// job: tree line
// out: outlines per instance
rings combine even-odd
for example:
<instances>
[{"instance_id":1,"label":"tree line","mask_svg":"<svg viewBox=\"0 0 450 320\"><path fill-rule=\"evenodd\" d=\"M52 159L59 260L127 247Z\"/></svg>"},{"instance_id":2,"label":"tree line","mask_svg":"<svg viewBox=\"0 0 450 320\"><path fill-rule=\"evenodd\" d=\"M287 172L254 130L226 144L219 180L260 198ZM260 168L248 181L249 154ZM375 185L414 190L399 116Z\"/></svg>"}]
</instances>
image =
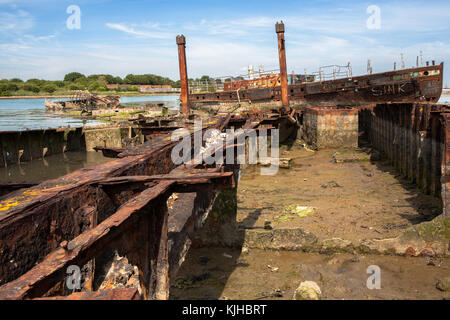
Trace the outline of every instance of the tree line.
<instances>
[{"instance_id":1,"label":"tree line","mask_svg":"<svg viewBox=\"0 0 450 320\"><path fill-rule=\"evenodd\" d=\"M0 96L44 94L65 94L75 90L87 90L91 92L99 92L108 91L107 84L127 84L132 86L124 89L114 89L111 91L138 91L138 85L170 85L175 88L180 88L180 81L174 81L168 78L157 75L151 74L138 75L130 74L123 78L107 74L96 74L87 76L77 72L72 72L65 75L63 80L58 80L54 81L38 79L30 79L25 81L18 78L0 80Z\"/></svg>"}]
</instances>

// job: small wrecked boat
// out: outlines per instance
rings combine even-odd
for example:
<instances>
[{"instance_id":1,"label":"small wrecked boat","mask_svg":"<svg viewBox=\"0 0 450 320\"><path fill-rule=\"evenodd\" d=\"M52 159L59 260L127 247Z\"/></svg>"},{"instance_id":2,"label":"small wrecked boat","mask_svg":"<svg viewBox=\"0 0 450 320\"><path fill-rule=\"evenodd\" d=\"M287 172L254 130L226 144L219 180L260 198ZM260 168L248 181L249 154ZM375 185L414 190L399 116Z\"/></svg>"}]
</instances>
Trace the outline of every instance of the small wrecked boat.
<instances>
[{"instance_id":1,"label":"small wrecked boat","mask_svg":"<svg viewBox=\"0 0 450 320\"><path fill-rule=\"evenodd\" d=\"M115 109L119 107L120 103L120 96L102 96L85 92L78 92L74 97L69 100L65 101L55 101L45 100L45 105L48 111L53 111L84 110L88 111L96 109Z\"/></svg>"}]
</instances>

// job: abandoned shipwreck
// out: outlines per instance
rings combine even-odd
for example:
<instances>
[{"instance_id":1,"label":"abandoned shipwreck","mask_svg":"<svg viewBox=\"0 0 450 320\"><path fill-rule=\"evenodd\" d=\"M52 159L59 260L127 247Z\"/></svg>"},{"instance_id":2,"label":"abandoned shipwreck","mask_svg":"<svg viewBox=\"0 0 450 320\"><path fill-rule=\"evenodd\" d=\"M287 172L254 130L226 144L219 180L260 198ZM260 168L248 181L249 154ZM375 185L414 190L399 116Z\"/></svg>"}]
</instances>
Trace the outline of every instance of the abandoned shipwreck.
<instances>
[{"instance_id":1,"label":"abandoned shipwreck","mask_svg":"<svg viewBox=\"0 0 450 320\"><path fill-rule=\"evenodd\" d=\"M150 118L140 116L125 126L59 129L0 133L1 165L6 166L72 150L100 151L112 161L80 169L58 178L46 181L13 181L0 184L0 299L168 299L177 275L192 247L220 246L238 248L239 252L262 249L319 253L382 254L388 256L446 258L449 252L449 224L450 106L437 104L442 92L443 64L426 66L355 77L288 84L284 39L284 24L277 23L280 74L275 79L276 85L252 88L247 82L237 82L220 92L189 93L184 36L177 36L181 85L181 115ZM321 220L302 220L294 229L294 214L277 220L279 225L264 220L262 228L244 227L249 217L242 219L243 230L237 227L238 189L245 165L207 161L220 151L231 147L237 157L240 139L252 132L262 139L272 139L262 133L279 128L279 142L283 144L303 146L299 152L318 150L356 150L364 139L371 149L391 164L398 174L438 204L437 211L418 223L386 228L386 237L361 238L361 232L347 239L331 230L322 237L317 228ZM172 139L172 132L184 128L183 138L193 138L213 129L223 132L234 129L227 138L230 143L210 144L205 140L201 149L190 143L188 152L193 158L181 164L175 164L170 156L180 141ZM322 175L302 154L309 167L298 176L297 170L287 171L280 177L263 177L276 187L272 194L280 193L277 179L296 179L306 183ZM353 166L355 161L339 160L339 152L332 151L334 162L327 160L325 166L340 165L339 170L350 176L364 173L364 179L372 179L376 165L371 174ZM334 181L322 185L318 191L303 190L301 196L313 199L336 196L340 185ZM344 206L346 201L338 198L327 202L328 210L323 210L322 221L335 212L338 205ZM383 191L383 185L376 191L355 191L360 199ZM279 155L276 162L290 167L287 151ZM68 276L74 277L78 268L79 286L68 286ZM246 194L247 199L270 197L264 190L257 196ZM336 230L347 223L343 215L336 224ZM205 110L202 125L198 127L195 122ZM392 223L395 216L385 213L386 223ZM243 236L241 243L230 237L235 233ZM362 225L364 235L369 236L372 229ZM269 265L269 274L276 274L279 269ZM294 210L305 210L298 205Z\"/></svg>"},{"instance_id":2,"label":"abandoned shipwreck","mask_svg":"<svg viewBox=\"0 0 450 320\"><path fill-rule=\"evenodd\" d=\"M91 94L87 92L81 91L76 91L73 96L69 100L65 101L55 101L45 100L45 107L50 111L60 111L77 110L81 110L86 112L90 111L94 109L113 109L117 108L120 104L120 96L99 96L95 94Z\"/></svg>"}]
</instances>

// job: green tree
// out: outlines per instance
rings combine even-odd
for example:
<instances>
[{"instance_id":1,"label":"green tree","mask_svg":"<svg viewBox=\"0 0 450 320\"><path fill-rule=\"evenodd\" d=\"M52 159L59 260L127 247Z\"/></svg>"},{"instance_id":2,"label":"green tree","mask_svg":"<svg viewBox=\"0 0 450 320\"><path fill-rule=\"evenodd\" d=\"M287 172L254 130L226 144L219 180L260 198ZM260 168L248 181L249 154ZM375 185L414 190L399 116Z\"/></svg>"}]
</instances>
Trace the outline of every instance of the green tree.
<instances>
[{"instance_id":1,"label":"green tree","mask_svg":"<svg viewBox=\"0 0 450 320\"><path fill-rule=\"evenodd\" d=\"M105 80L107 83L108 84L115 84L116 82L115 83L115 79L112 75L106 74L108 75L104 75Z\"/></svg>"},{"instance_id":2,"label":"green tree","mask_svg":"<svg viewBox=\"0 0 450 320\"><path fill-rule=\"evenodd\" d=\"M75 84L71 84L68 86L69 90L83 90L84 88L85 87L80 85L73 83Z\"/></svg>"},{"instance_id":3,"label":"green tree","mask_svg":"<svg viewBox=\"0 0 450 320\"><path fill-rule=\"evenodd\" d=\"M97 81L95 82L93 82L88 86L88 90L92 92L99 91L105 91L107 90L106 86L103 82Z\"/></svg>"},{"instance_id":4,"label":"green tree","mask_svg":"<svg viewBox=\"0 0 450 320\"><path fill-rule=\"evenodd\" d=\"M39 93L40 92L40 88L36 85L31 83L26 83L28 84L25 84L23 88L24 90L36 93Z\"/></svg>"},{"instance_id":5,"label":"green tree","mask_svg":"<svg viewBox=\"0 0 450 320\"><path fill-rule=\"evenodd\" d=\"M53 81L53 84L58 87L61 88L63 88L65 85L66 84L62 81Z\"/></svg>"},{"instance_id":6,"label":"green tree","mask_svg":"<svg viewBox=\"0 0 450 320\"><path fill-rule=\"evenodd\" d=\"M43 91L50 93L56 92L57 88L55 85L51 84L47 84L42 87Z\"/></svg>"},{"instance_id":7,"label":"green tree","mask_svg":"<svg viewBox=\"0 0 450 320\"><path fill-rule=\"evenodd\" d=\"M85 75L82 74L77 72L73 72L66 74L63 81L74 82L78 79L82 78L86 78Z\"/></svg>"},{"instance_id":8,"label":"green tree","mask_svg":"<svg viewBox=\"0 0 450 320\"><path fill-rule=\"evenodd\" d=\"M37 86L41 86L41 85L45 84L46 81L45 80L35 79L37 78L34 78L27 80L26 83L29 84Z\"/></svg>"},{"instance_id":9,"label":"green tree","mask_svg":"<svg viewBox=\"0 0 450 320\"><path fill-rule=\"evenodd\" d=\"M123 84L124 82L121 77L118 76L114 78L114 80L113 84Z\"/></svg>"}]
</instances>

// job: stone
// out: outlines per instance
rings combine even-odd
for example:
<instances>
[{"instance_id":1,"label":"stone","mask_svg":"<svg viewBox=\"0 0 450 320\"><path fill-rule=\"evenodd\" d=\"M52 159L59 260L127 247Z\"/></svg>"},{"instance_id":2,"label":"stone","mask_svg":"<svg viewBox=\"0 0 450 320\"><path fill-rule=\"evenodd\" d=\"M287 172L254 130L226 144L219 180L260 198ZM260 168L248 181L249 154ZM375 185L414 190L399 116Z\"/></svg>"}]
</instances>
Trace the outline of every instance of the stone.
<instances>
[{"instance_id":1,"label":"stone","mask_svg":"<svg viewBox=\"0 0 450 320\"><path fill-rule=\"evenodd\" d=\"M204 265L206 265L210 259L208 259L210 258L206 256L202 256L200 257L199 258L199 264Z\"/></svg>"},{"instance_id":2,"label":"stone","mask_svg":"<svg viewBox=\"0 0 450 320\"><path fill-rule=\"evenodd\" d=\"M236 265L236 266L241 267L248 267L249 265L245 259L243 258L239 258L238 260L237 258Z\"/></svg>"},{"instance_id":3,"label":"stone","mask_svg":"<svg viewBox=\"0 0 450 320\"><path fill-rule=\"evenodd\" d=\"M292 159L290 158L279 158L279 167L285 169L290 169L291 165L291 163Z\"/></svg>"},{"instance_id":4,"label":"stone","mask_svg":"<svg viewBox=\"0 0 450 320\"><path fill-rule=\"evenodd\" d=\"M446 277L444 278L439 280L436 285L437 286L435 287L441 291L448 292L450 292L450 277Z\"/></svg>"},{"instance_id":5,"label":"stone","mask_svg":"<svg viewBox=\"0 0 450 320\"><path fill-rule=\"evenodd\" d=\"M322 295L320 287L315 282L311 281L306 281L301 283L299 287L295 291L293 299L296 300L320 300L322 299Z\"/></svg>"},{"instance_id":6,"label":"stone","mask_svg":"<svg viewBox=\"0 0 450 320\"><path fill-rule=\"evenodd\" d=\"M353 246L352 241L339 238L332 238L330 239L324 239L321 244L320 254L321 253L343 252L352 252L353 250Z\"/></svg>"},{"instance_id":7,"label":"stone","mask_svg":"<svg viewBox=\"0 0 450 320\"><path fill-rule=\"evenodd\" d=\"M249 250L250 251L248 247L242 247L241 254L249 254Z\"/></svg>"},{"instance_id":8,"label":"stone","mask_svg":"<svg viewBox=\"0 0 450 320\"><path fill-rule=\"evenodd\" d=\"M432 257L436 255L433 249L431 248L425 248L421 250L419 256L423 256Z\"/></svg>"},{"instance_id":9,"label":"stone","mask_svg":"<svg viewBox=\"0 0 450 320\"><path fill-rule=\"evenodd\" d=\"M272 230L273 229L272 224L272 222L270 221L265 221L264 224L264 229L268 230Z\"/></svg>"},{"instance_id":10,"label":"stone","mask_svg":"<svg viewBox=\"0 0 450 320\"><path fill-rule=\"evenodd\" d=\"M405 252L405 255L409 257L416 257L417 255L416 249L415 249L412 247L408 247Z\"/></svg>"}]
</instances>

